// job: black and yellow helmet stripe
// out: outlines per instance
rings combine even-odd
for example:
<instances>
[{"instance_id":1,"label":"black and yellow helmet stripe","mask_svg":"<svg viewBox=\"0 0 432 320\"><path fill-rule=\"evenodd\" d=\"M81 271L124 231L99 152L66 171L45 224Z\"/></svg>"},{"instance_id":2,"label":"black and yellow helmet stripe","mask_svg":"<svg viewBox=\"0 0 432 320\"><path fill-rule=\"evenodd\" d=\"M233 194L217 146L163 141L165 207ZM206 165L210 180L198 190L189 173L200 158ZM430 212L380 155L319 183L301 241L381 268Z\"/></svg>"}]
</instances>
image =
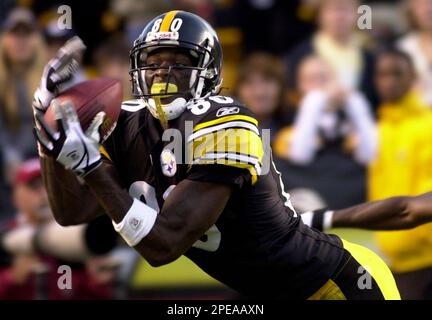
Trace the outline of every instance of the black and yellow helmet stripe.
<instances>
[{"instance_id":1,"label":"black and yellow helmet stripe","mask_svg":"<svg viewBox=\"0 0 432 320\"><path fill-rule=\"evenodd\" d=\"M167 13L166 14L163 19L161 25L159 32L168 32L170 29L171 24L173 21L175 17L178 12L177 10L174 10Z\"/></svg>"}]
</instances>

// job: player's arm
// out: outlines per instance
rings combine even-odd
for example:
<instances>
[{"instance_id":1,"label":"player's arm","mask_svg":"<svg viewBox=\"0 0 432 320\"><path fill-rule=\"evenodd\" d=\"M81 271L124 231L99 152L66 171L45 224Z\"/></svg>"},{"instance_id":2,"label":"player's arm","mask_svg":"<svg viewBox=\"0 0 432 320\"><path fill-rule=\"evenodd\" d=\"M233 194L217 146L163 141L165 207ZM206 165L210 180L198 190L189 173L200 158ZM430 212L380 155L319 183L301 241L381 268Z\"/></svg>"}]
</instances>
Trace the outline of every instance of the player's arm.
<instances>
[{"instance_id":1,"label":"player's arm","mask_svg":"<svg viewBox=\"0 0 432 320\"><path fill-rule=\"evenodd\" d=\"M64 84L73 79L75 72L79 67L79 62L83 53L85 46L79 37L73 37L60 48L55 56L47 64L44 69L39 86L35 92L32 107L35 120L35 132L38 142L39 153L41 160L42 174L49 197L50 204L53 210L56 219L60 224L65 225L78 224L89 221L101 213L100 208L94 196L89 193L87 187L78 181L77 177L71 171L67 170L52 157L48 157L39 138L45 136L42 132L41 124L37 119L43 119L45 113L53 99L63 90Z\"/></svg>"},{"instance_id":2,"label":"player's arm","mask_svg":"<svg viewBox=\"0 0 432 320\"><path fill-rule=\"evenodd\" d=\"M232 186L222 183L194 181L187 179L178 184L168 197L159 213L144 203L131 197L119 182L114 165L108 162L102 162L99 150L99 136L98 129L103 119L103 114L98 114L93 121L86 133L82 132L77 116L73 108L68 102L62 105L55 105L56 112L62 113L62 119L59 123L59 134L49 133L49 129L42 119L38 121L51 141L39 140L46 154L50 155L72 172L81 177L89 187L100 205L113 221L116 230L130 246L134 248L153 265L157 266L168 263L178 258L214 224L225 206L231 194ZM79 195L74 189L70 199L80 203Z\"/></svg>"},{"instance_id":3,"label":"player's arm","mask_svg":"<svg viewBox=\"0 0 432 320\"><path fill-rule=\"evenodd\" d=\"M230 197L235 184L228 182L229 178L239 180L240 176L226 177L222 180L214 181L202 176L202 165L207 168L208 163L196 163L195 168L199 168L198 173L190 173L187 179L183 180L171 192L167 198L160 212L140 201L131 197L118 181L113 165L102 161L99 147L100 139L99 128L103 121L104 113L98 113L86 131L83 132L76 112L70 103L66 102L62 104L54 104L54 111L57 115L59 132L55 133L45 124L43 118L38 120L42 130L37 136L44 152L54 158L67 169L72 171L86 182L102 207L113 221L114 228L130 246L134 248L152 264L156 266L168 263L176 259L188 249L215 223L225 207L227 202ZM260 159L254 159L256 163L243 162L239 164L238 157L229 162L243 175L247 172L253 184L254 179L250 172L255 173L255 181ZM247 135L246 147L257 153L256 158L262 158L261 142L257 133L253 132L251 138ZM216 157L211 164L216 164L220 157ZM43 140L42 133L48 138ZM241 171L237 168L241 164ZM196 130L195 134L201 133Z\"/></svg>"},{"instance_id":4,"label":"player's arm","mask_svg":"<svg viewBox=\"0 0 432 320\"><path fill-rule=\"evenodd\" d=\"M432 192L412 197L404 196L388 198L383 200L370 202L358 205L348 208L334 211L326 210L320 210L305 213L302 218L307 224L322 230L325 230L331 227L336 228L359 228L375 230L399 230L412 228L428 222L432 221Z\"/></svg>"},{"instance_id":5,"label":"player's arm","mask_svg":"<svg viewBox=\"0 0 432 320\"><path fill-rule=\"evenodd\" d=\"M59 224L65 226L72 225L76 225L89 222L104 212L96 198L85 183L78 180L76 175L71 171L66 169L53 158L45 156L41 160L41 167L42 175L50 204L54 217Z\"/></svg>"},{"instance_id":6,"label":"player's arm","mask_svg":"<svg viewBox=\"0 0 432 320\"><path fill-rule=\"evenodd\" d=\"M134 247L152 266L159 266L174 261L193 245L217 220L224 208L232 192L232 188L229 184L194 181L186 179L179 183L170 193L159 213L143 203L131 197L117 182L104 167L111 166L105 163L85 177L86 182L97 197L99 202L114 222L116 230L120 233L129 245Z\"/></svg>"}]
</instances>

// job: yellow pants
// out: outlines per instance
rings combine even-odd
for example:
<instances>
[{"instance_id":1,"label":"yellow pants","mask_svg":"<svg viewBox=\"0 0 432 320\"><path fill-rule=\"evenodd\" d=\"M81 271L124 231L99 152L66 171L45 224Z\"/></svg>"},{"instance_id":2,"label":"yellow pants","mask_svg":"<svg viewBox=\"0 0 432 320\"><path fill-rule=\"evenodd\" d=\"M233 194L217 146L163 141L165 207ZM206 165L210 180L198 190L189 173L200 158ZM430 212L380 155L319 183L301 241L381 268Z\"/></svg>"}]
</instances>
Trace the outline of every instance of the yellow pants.
<instances>
[{"instance_id":1,"label":"yellow pants","mask_svg":"<svg viewBox=\"0 0 432 320\"><path fill-rule=\"evenodd\" d=\"M370 250L362 246L348 242L342 239L343 245L349 257L347 262L337 275L333 279L329 279L319 290L309 297L309 300L326 300L371 299L400 300L400 295L393 276L389 268L379 256Z\"/></svg>"}]
</instances>

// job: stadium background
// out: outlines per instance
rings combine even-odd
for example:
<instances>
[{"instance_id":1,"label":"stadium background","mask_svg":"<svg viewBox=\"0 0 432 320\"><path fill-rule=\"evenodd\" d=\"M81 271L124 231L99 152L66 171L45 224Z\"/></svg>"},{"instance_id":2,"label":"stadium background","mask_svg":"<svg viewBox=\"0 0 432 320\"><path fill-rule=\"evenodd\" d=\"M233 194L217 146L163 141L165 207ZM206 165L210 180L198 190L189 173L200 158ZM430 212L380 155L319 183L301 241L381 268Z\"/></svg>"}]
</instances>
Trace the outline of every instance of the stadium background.
<instances>
[{"instance_id":1,"label":"stadium background","mask_svg":"<svg viewBox=\"0 0 432 320\"><path fill-rule=\"evenodd\" d=\"M378 138L372 134L373 128L356 127L343 111L352 92L361 95L366 100L358 108L368 109L366 119L378 127L380 123L380 108L385 104L374 86L374 62L389 45L401 48L411 56L417 69L417 78L413 85L424 103L431 106L432 100L428 94L432 71L432 25L424 25L408 7L432 2L428 0L390 1L318 0L164 0L156 1L112 0L76 1L0 0L0 124L0 220L6 223L19 215L13 201L14 177L22 162L37 155L31 132L31 93L45 63L65 40L76 34L82 38L87 46L80 77L90 79L102 76L118 78L124 85L125 99L129 98L128 51L145 24L158 14L173 9L179 9L194 12L211 22L218 32L224 51L223 87L221 95L233 95L253 109L263 127L272 129L272 141L278 167L282 173L287 191L291 193L294 204L300 211L326 206L337 209L372 199L399 194L414 194L429 190L426 174L413 172L421 169L414 161L392 167L391 159L388 166L395 176L404 176L411 185L424 185L408 189L395 186L381 193L371 194L381 170L372 169L378 153L383 146L377 143ZM185 258L167 266L156 269L151 267L131 250L120 245L113 254L122 266L116 270L116 289L113 298L229 298L237 295L206 275ZM14 7L26 8L34 15L35 21L26 20L28 44L22 44L24 51L30 52L22 70L15 74L7 49L5 33L12 33L20 18L10 18ZM340 107L329 109L328 121L317 124L305 100L306 95L317 88L330 94ZM346 239L360 243L380 252L371 232L359 230L334 230ZM60 30L56 22L63 13L56 12L61 4L70 6L72 14L72 30ZM360 30L356 24L362 16L356 10L362 3L371 7L372 29ZM308 127L319 127L318 140L297 149L295 142ZM424 54L419 53L407 37L430 33L422 38ZM344 38L346 48L339 53L329 40L332 36ZM360 148L356 136L366 133L364 145ZM340 67L331 57L331 51L340 54ZM432 3L425 12L432 22ZM313 53L320 58L303 63ZM423 144L402 151L423 149ZM301 121L300 112L311 121ZM429 69L422 68L425 58L429 65Z\"/></svg>"}]
</instances>

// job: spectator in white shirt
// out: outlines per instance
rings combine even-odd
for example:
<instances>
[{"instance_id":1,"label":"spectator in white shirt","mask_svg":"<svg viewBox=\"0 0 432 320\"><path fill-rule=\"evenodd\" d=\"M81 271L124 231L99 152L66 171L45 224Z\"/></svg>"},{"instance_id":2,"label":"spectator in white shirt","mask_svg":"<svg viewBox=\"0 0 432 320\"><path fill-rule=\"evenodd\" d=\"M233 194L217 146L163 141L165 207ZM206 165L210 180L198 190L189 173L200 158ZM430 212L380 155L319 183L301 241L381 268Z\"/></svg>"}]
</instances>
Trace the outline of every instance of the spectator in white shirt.
<instances>
[{"instance_id":1,"label":"spectator in white shirt","mask_svg":"<svg viewBox=\"0 0 432 320\"><path fill-rule=\"evenodd\" d=\"M323 59L311 55L302 61L298 73L298 88L302 97L293 129L288 150L289 154L288 159L297 164L308 164L313 161L317 152L328 144L337 141L343 141L345 146L349 142L353 158L359 163L364 165L370 162L374 156L376 147L376 135L374 122L370 112L369 103L359 91L348 91L339 84L330 66Z\"/></svg>"},{"instance_id":2,"label":"spectator in white shirt","mask_svg":"<svg viewBox=\"0 0 432 320\"><path fill-rule=\"evenodd\" d=\"M408 0L408 6L410 21L412 25L412 30L400 39L397 44L398 48L408 54L412 59L418 79L417 80L416 86L429 106L432 106L432 21L432 0Z\"/></svg>"}]
</instances>

